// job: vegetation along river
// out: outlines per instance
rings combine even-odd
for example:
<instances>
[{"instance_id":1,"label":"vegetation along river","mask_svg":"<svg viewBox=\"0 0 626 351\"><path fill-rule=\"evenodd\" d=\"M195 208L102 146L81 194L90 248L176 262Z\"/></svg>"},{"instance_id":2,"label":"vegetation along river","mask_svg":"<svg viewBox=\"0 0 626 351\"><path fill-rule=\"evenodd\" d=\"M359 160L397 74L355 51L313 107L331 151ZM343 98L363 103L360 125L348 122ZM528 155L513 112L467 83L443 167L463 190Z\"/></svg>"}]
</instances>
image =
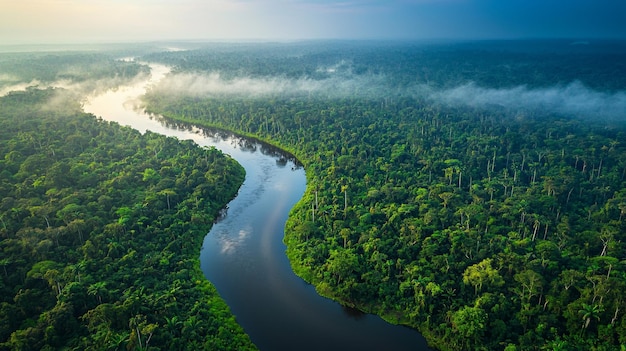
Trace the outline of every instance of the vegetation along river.
<instances>
[{"instance_id":1,"label":"vegetation along river","mask_svg":"<svg viewBox=\"0 0 626 351\"><path fill-rule=\"evenodd\" d=\"M144 80L91 98L84 105L84 110L107 120L130 126L142 132L148 130L181 139L191 139L201 146L216 147L239 162L246 169L246 178L236 198L230 202L223 218L215 224L206 237L201 252L201 265L206 277L214 284L254 343L263 350L429 350L425 340L418 332L405 327L392 325L375 316L348 309L326 298L319 296L311 285L306 283L292 272L283 244L284 226L290 210L303 194L306 186L305 172L295 160L275 149L256 141L238 137L222 132L208 132L198 128L169 126L153 116L148 116L137 108L137 98L143 94L148 86L162 78L169 70L166 66L152 65L152 76Z\"/></svg>"}]
</instances>

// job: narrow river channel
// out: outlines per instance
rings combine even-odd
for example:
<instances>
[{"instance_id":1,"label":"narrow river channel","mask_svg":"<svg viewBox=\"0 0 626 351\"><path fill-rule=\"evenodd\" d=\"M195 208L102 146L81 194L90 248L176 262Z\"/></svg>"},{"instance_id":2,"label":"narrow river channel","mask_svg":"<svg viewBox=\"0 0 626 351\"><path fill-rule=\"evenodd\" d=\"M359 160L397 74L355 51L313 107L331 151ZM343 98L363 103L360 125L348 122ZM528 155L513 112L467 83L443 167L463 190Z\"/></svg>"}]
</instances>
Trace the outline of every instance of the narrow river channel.
<instances>
[{"instance_id":1,"label":"narrow river channel","mask_svg":"<svg viewBox=\"0 0 626 351\"><path fill-rule=\"evenodd\" d=\"M143 94L148 86L163 78L170 70L164 66L151 64L152 74L150 78L88 99L84 104L84 110L106 120L130 126L142 132L149 131L183 139L191 139L201 146L213 146L232 157L246 169L246 178L236 198L230 202L224 217L214 225L205 238L201 254L201 267L206 276L216 287L244 329L261 351L294 350L430 350L420 333L405 327L392 325L375 316L344 308L333 301L318 295L312 287L294 274L287 259L283 242L284 226L290 210L304 193L306 182L304 170L286 155L275 149L254 141L220 132L207 132L196 127L184 128L167 125L137 109L137 98Z\"/></svg>"}]
</instances>

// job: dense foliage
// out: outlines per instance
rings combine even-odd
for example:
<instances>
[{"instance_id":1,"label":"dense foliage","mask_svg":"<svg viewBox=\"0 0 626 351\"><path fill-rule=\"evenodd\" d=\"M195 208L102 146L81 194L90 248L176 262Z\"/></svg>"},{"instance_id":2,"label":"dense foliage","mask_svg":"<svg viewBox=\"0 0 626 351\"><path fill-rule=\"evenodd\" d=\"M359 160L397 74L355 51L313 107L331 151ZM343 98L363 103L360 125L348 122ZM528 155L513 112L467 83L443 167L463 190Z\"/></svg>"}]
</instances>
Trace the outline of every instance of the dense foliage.
<instances>
[{"instance_id":1,"label":"dense foliage","mask_svg":"<svg viewBox=\"0 0 626 351\"><path fill-rule=\"evenodd\" d=\"M245 176L243 168L214 148L203 149L189 141L180 141L151 133L142 134L129 128L100 121L93 116L82 113L77 102L65 99L58 89L29 89L24 92L14 92L0 98L0 289L0 350L74 349L79 350L246 350L254 347L213 287L204 277L199 266L199 252L203 238L221 209L236 193Z\"/></svg>"},{"instance_id":2,"label":"dense foliage","mask_svg":"<svg viewBox=\"0 0 626 351\"><path fill-rule=\"evenodd\" d=\"M492 350L587 349L610 350L626 346L626 265L626 150L623 120L592 115L573 116L531 109L514 111L500 106L457 106L442 104L420 95L398 93L416 82L442 87L475 82L495 88L525 84L538 88L568 83L575 79L600 91L620 91L626 87L623 44L613 51L610 43L596 51L570 46L556 53L548 44L475 44L422 46L404 44L342 45L314 43L308 46L303 44L225 48L222 44L203 50L155 55L150 58L175 65L178 75L219 73L229 91L156 89L144 99L150 109L172 119L221 127L253 135L280 145L297 155L307 168L308 186L305 196L291 214L285 239L293 269L322 293L349 305L384 315L389 320L418 328L435 347L444 350L488 349ZM347 63L350 77L383 73L388 94L333 94L333 90L295 93L236 94L232 91L237 79L269 78L255 81L269 84L303 75L307 81L320 82L328 77L320 67L339 67ZM164 85L177 81L174 74Z\"/></svg>"}]
</instances>

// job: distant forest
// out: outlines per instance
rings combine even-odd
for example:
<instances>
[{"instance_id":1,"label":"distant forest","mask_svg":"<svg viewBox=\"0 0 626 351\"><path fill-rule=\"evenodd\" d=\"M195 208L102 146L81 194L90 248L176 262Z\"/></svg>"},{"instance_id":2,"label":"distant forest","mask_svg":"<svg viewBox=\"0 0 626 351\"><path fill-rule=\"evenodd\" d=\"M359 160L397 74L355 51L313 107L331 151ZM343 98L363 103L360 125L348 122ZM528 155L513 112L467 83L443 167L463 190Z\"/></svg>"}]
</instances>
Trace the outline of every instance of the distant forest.
<instances>
[{"instance_id":1,"label":"distant forest","mask_svg":"<svg viewBox=\"0 0 626 351\"><path fill-rule=\"evenodd\" d=\"M307 192L288 220L285 240L293 269L325 296L420 330L434 347L443 350L614 350L626 346L626 261L626 150L624 128L626 120L626 45L622 42L511 41L425 44L394 43L322 42L286 44L213 44L197 50L151 54L144 59L173 65L175 71L144 98L148 109L175 120L223 128L264 139L294 153L305 165L308 181Z\"/></svg>"}]
</instances>

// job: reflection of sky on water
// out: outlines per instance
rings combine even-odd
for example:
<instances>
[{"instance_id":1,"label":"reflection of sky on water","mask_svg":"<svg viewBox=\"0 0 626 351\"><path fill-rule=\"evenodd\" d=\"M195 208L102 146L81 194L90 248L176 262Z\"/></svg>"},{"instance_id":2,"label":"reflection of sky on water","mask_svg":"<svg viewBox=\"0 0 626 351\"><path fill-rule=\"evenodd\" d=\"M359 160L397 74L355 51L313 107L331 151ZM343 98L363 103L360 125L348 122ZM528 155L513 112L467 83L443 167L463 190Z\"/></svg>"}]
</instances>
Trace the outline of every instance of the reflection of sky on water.
<instances>
[{"instance_id":1,"label":"reflection of sky on water","mask_svg":"<svg viewBox=\"0 0 626 351\"><path fill-rule=\"evenodd\" d=\"M151 72L149 81L140 81L129 86L125 86L94 96L90 96L86 98L83 104L84 111L99 116L108 121L116 122L122 125L129 125L143 133L148 130L159 133L167 134L159 123L150 118L144 118L149 116L142 112L137 112L139 105L139 97L144 94L149 87L165 77L171 70L167 66L155 64L150 64Z\"/></svg>"},{"instance_id":2,"label":"reflection of sky on water","mask_svg":"<svg viewBox=\"0 0 626 351\"><path fill-rule=\"evenodd\" d=\"M235 237L223 235L220 235L219 241L222 247L220 252L223 254L232 254L236 252L237 246L241 244L252 232L252 228L248 227L244 229L240 229L237 236Z\"/></svg>"},{"instance_id":3,"label":"reflection of sky on water","mask_svg":"<svg viewBox=\"0 0 626 351\"><path fill-rule=\"evenodd\" d=\"M280 192L285 192L289 190L287 186L285 184L281 183L274 183L272 188Z\"/></svg>"}]
</instances>

